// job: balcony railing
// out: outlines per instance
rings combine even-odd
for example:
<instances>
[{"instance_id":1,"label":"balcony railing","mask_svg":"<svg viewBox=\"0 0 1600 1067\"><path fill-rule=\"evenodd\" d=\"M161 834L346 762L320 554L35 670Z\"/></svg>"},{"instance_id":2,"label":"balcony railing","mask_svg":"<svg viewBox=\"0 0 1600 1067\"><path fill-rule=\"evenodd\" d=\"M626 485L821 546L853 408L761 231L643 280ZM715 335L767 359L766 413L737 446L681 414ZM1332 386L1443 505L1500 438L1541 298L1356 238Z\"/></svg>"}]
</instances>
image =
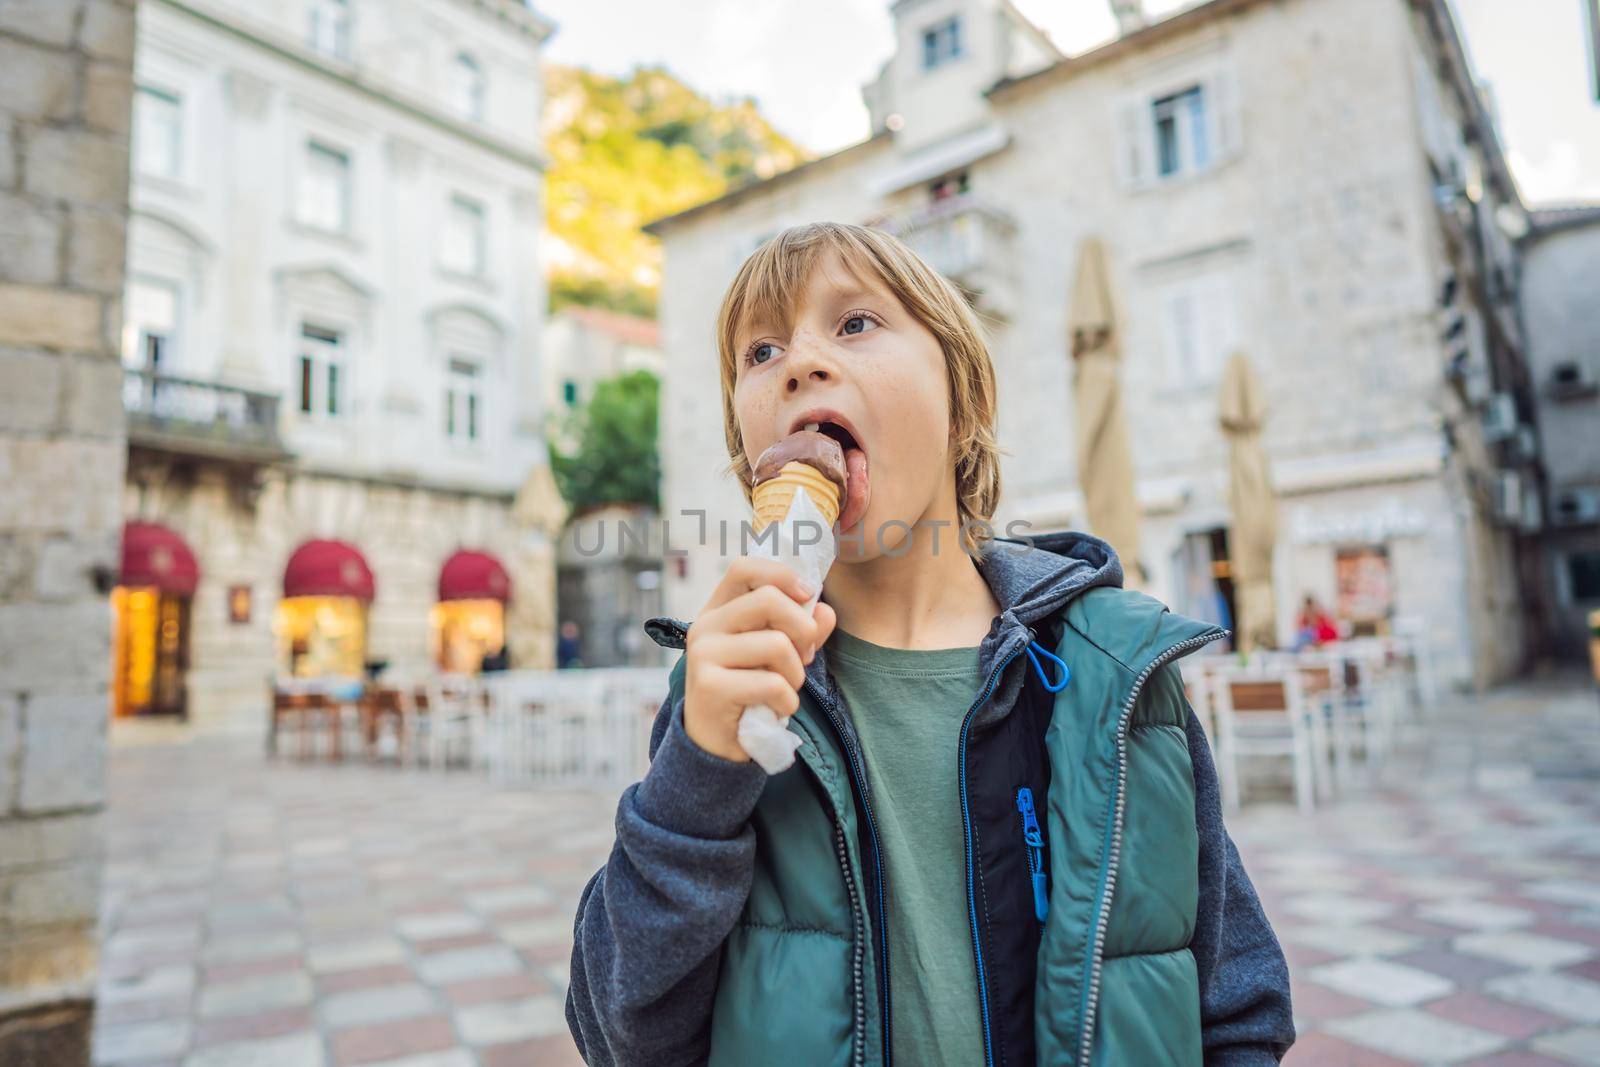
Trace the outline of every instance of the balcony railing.
<instances>
[{"instance_id":1,"label":"balcony railing","mask_svg":"<svg viewBox=\"0 0 1600 1067\"><path fill-rule=\"evenodd\" d=\"M1008 214L967 194L936 202L915 215L899 220L890 228L935 269L970 292L978 309L1003 317L1011 317L1014 292L1012 269L1015 224Z\"/></svg>"},{"instance_id":2,"label":"balcony railing","mask_svg":"<svg viewBox=\"0 0 1600 1067\"><path fill-rule=\"evenodd\" d=\"M278 432L278 397L233 386L131 369L126 369L122 399L128 416L129 443L171 452L257 462L270 462L288 457Z\"/></svg>"}]
</instances>

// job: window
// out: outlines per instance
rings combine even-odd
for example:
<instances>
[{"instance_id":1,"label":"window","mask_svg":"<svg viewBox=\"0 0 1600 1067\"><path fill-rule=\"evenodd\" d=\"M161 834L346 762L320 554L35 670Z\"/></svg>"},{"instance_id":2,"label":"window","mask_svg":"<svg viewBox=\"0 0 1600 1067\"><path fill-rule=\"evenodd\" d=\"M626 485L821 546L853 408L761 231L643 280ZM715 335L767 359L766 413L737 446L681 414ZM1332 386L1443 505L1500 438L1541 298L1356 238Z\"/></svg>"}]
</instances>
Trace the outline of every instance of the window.
<instances>
[{"instance_id":1,"label":"window","mask_svg":"<svg viewBox=\"0 0 1600 1067\"><path fill-rule=\"evenodd\" d=\"M310 140L307 146L299 193L299 219L306 224L335 233L347 232L349 225L349 191L350 167L348 155L340 151Z\"/></svg>"},{"instance_id":2,"label":"window","mask_svg":"<svg viewBox=\"0 0 1600 1067\"><path fill-rule=\"evenodd\" d=\"M1115 158L1123 185L1140 188L1185 180L1211 171L1242 153L1243 117L1236 74L1230 66L1222 62L1206 73L1125 96L1117 104L1118 137Z\"/></svg>"},{"instance_id":3,"label":"window","mask_svg":"<svg viewBox=\"0 0 1600 1067\"><path fill-rule=\"evenodd\" d=\"M458 113L472 121L478 122L484 120L486 89L485 77L476 59L465 53L459 53L452 63L450 88L452 105Z\"/></svg>"},{"instance_id":4,"label":"window","mask_svg":"<svg viewBox=\"0 0 1600 1067\"><path fill-rule=\"evenodd\" d=\"M1156 99L1152 104L1156 151L1156 172L1162 178L1204 170L1212 160L1205 93L1199 85L1180 92Z\"/></svg>"},{"instance_id":5,"label":"window","mask_svg":"<svg viewBox=\"0 0 1600 1067\"><path fill-rule=\"evenodd\" d=\"M154 374L171 373L178 323L178 286L162 279L135 278L128 281L122 345L125 365Z\"/></svg>"},{"instance_id":6,"label":"window","mask_svg":"<svg viewBox=\"0 0 1600 1067\"><path fill-rule=\"evenodd\" d=\"M350 34L351 14L348 0L311 0L309 19L309 40L311 47L323 53L343 59L350 58Z\"/></svg>"},{"instance_id":7,"label":"window","mask_svg":"<svg viewBox=\"0 0 1600 1067\"><path fill-rule=\"evenodd\" d=\"M970 180L968 171L962 171L957 174L944 177L932 183L929 187L929 193L931 201L936 202L967 194L970 190Z\"/></svg>"},{"instance_id":8,"label":"window","mask_svg":"<svg viewBox=\"0 0 1600 1067\"><path fill-rule=\"evenodd\" d=\"M298 367L298 409L300 413L316 417L338 418L345 413L347 384L344 379L345 349L343 335L338 331L307 323L302 325Z\"/></svg>"},{"instance_id":9,"label":"window","mask_svg":"<svg viewBox=\"0 0 1600 1067\"><path fill-rule=\"evenodd\" d=\"M179 178L181 170L181 108L179 96L141 86L135 96L134 146L135 168L140 174L169 179Z\"/></svg>"},{"instance_id":10,"label":"window","mask_svg":"<svg viewBox=\"0 0 1600 1067\"><path fill-rule=\"evenodd\" d=\"M1162 297L1162 319L1166 352L1165 376L1168 385L1178 388L1212 383L1218 379L1227 358L1239 345L1235 298L1227 277L1205 277L1176 282L1167 287Z\"/></svg>"},{"instance_id":11,"label":"window","mask_svg":"<svg viewBox=\"0 0 1600 1067\"><path fill-rule=\"evenodd\" d=\"M1600 552L1581 552L1568 555L1567 561L1572 600L1576 602L1600 601Z\"/></svg>"},{"instance_id":12,"label":"window","mask_svg":"<svg viewBox=\"0 0 1600 1067\"><path fill-rule=\"evenodd\" d=\"M449 270L475 276L483 274L486 268L486 246L487 242L485 208L481 202L461 195L451 196L448 207L441 251L442 263Z\"/></svg>"},{"instance_id":13,"label":"window","mask_svg":"<svg viewBox=\"0 0 1600 1067\"><path fill-rule=\"evenodd\" d=\"M959 17L952 17L925 30L922 35L923 49L923 66L925 70L931 70L961 56L962 52L961 31L961 21Z\"/></svg>"},{"instance_id":14,"label":"window","mask_svg":"<svg viewBox=\"0 0 1600 1067\"><path fill-rule=\"evenodd\" d=\"M481 384L479 363L452 356L447 367L445 402L445 435L451 440L464 443L476 442L480 436L481 406Z\"/></svg>"},{"instance_id":15,"label":"window","mask_svg":"<svg viewBox=\"0 0 1600 1067\"><path fill-rule=\"evenodd\" d=\"M569 407L576 407L579 399L578 384L575 380L567 379L563 383L563 401Z\"/></svg>"}]
</instances>

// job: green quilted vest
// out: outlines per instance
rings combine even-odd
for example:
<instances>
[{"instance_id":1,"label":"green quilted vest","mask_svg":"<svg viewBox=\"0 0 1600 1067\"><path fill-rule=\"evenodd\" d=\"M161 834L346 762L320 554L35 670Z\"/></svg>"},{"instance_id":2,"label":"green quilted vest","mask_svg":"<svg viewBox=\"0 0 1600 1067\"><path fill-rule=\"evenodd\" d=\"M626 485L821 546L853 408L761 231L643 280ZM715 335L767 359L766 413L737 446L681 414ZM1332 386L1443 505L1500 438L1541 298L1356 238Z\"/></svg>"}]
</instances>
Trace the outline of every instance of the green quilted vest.
<instances>
[{"instance_id":1,"label":"green quilted vest","mask_svg":"<svg viewBox=\"0 0 1600 1067\"><path fill-rule=\"evenodd\" d=\"M1197 970L1188 946L1196 921L1198 848L1181 679L1167 664L1222 634L1218 629L1170 614L1159 602L1137 593L1103 587L1087 592L1069 604L1057 653L1071 667L1072 681L1057 695L1046 742L1052 773L1046 813L1051 875L1049 915L1038 952L1035 1027L1039 1064L1197 1067L1202 1063ZM792 726L805 740L799 756L812 773L790 771L770 778L751 819L757 839L755 880L745 910L724 946L712 1025L710 1063L735 1067L780 1064L796 1067L881 1063L883 1029L864 873L848 766L824 714L805 692ZM682 663L672 674L674 698L682 692Z\"/></svg>"}]
</instances>

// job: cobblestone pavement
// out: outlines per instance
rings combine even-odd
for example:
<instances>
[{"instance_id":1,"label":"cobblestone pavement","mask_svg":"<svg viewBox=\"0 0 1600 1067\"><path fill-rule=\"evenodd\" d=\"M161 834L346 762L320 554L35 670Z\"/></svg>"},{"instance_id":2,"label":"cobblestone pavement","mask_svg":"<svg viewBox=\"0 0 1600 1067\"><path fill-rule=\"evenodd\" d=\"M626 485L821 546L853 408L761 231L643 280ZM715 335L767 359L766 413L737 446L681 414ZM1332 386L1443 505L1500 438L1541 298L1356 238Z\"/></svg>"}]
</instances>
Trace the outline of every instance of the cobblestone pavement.
<instances>
[{"instance_id":1,"label":"cobblestone pavement","mask_svg":"<svg viewBox=\"0 0 1600 1067\"><path fill-rule=\"evenodd\" d=\"M577 1063L561 1012L573 909L581 887L609 849L614 797L584 792L503 792L470 775L267 762L255 743L174 736L114 747L96 1064L199 1067L521 1067ZM1591 691L1569 686L1526 686L1452 708L1419 758L1392 766L1383 786L1360 791L1307 820L1275 804L1247 808L1231 824L1290 956L1301 1039L1286 1062L1297 1067L1446 1063L1519 1065L1600 1064L1600 705Z\"/></svg>"}]
</instances>

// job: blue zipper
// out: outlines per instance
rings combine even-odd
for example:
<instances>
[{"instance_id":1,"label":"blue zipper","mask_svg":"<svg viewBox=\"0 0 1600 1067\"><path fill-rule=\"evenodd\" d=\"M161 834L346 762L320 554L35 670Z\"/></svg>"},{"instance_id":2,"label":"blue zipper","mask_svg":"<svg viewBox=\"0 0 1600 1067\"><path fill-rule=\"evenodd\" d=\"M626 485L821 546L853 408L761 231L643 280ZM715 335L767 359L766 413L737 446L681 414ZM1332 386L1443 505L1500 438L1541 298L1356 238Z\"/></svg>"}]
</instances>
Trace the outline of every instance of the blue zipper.
<instances>
[{"instance_id":1,"label":"blue zipper","mask_svg":"<svg viewBox=\"0 0 1600 1067\"><path fill-rule=\"evenodd\" d=\"M808 677L803 687L810 690L813 698L827 716L848 758L852 782L865 814L873 853L874 870L880 909L879 934L882 971L881 992L883 1020L883 1060L885 1067L889 1067L892 1060L891 1004L889 974L889 947L887 937L887 902L881 853L874 816L866 794L864 771L860 763L858 753L848 738L830 702ZM970 872L970 843L968 866ZM965 803L963 785L963 808Z\"/></svg>"},{"instance_id":2,"label":"blue zipper","mask_svg":"<svg viewBox=\"0 0 1600 1067\"><path fill-rule=\"evenodd\" d=\"M1016 803L1021 816L1036 917L1041 924L1046 921L1049 905L1046 872L1043 859L1043 840L1041 828L1037 820L1032 790L1024 785L1017 790Z\"/></svg>"},{"instance_id":3,"label":"blue zipper","mask_svg":"<svg viewBox=\"0 0 1600 1067\"><path fill-rule=\"evenodd\" d=\"M970 727L975 713L992 694L1000 675L1007 665L1022 652L1018 649L1007 656L992 672L983 690L964 718L958 745L958 765L961 807L964 835L969 917L977 971L977 981L982 1023L986 1067L992 1067L994 1062L992 1046L991 1023L987 998L986 979L977 915L973 858L973 838L967 786L967 746Z\"/></svg>"}]
</instances>

